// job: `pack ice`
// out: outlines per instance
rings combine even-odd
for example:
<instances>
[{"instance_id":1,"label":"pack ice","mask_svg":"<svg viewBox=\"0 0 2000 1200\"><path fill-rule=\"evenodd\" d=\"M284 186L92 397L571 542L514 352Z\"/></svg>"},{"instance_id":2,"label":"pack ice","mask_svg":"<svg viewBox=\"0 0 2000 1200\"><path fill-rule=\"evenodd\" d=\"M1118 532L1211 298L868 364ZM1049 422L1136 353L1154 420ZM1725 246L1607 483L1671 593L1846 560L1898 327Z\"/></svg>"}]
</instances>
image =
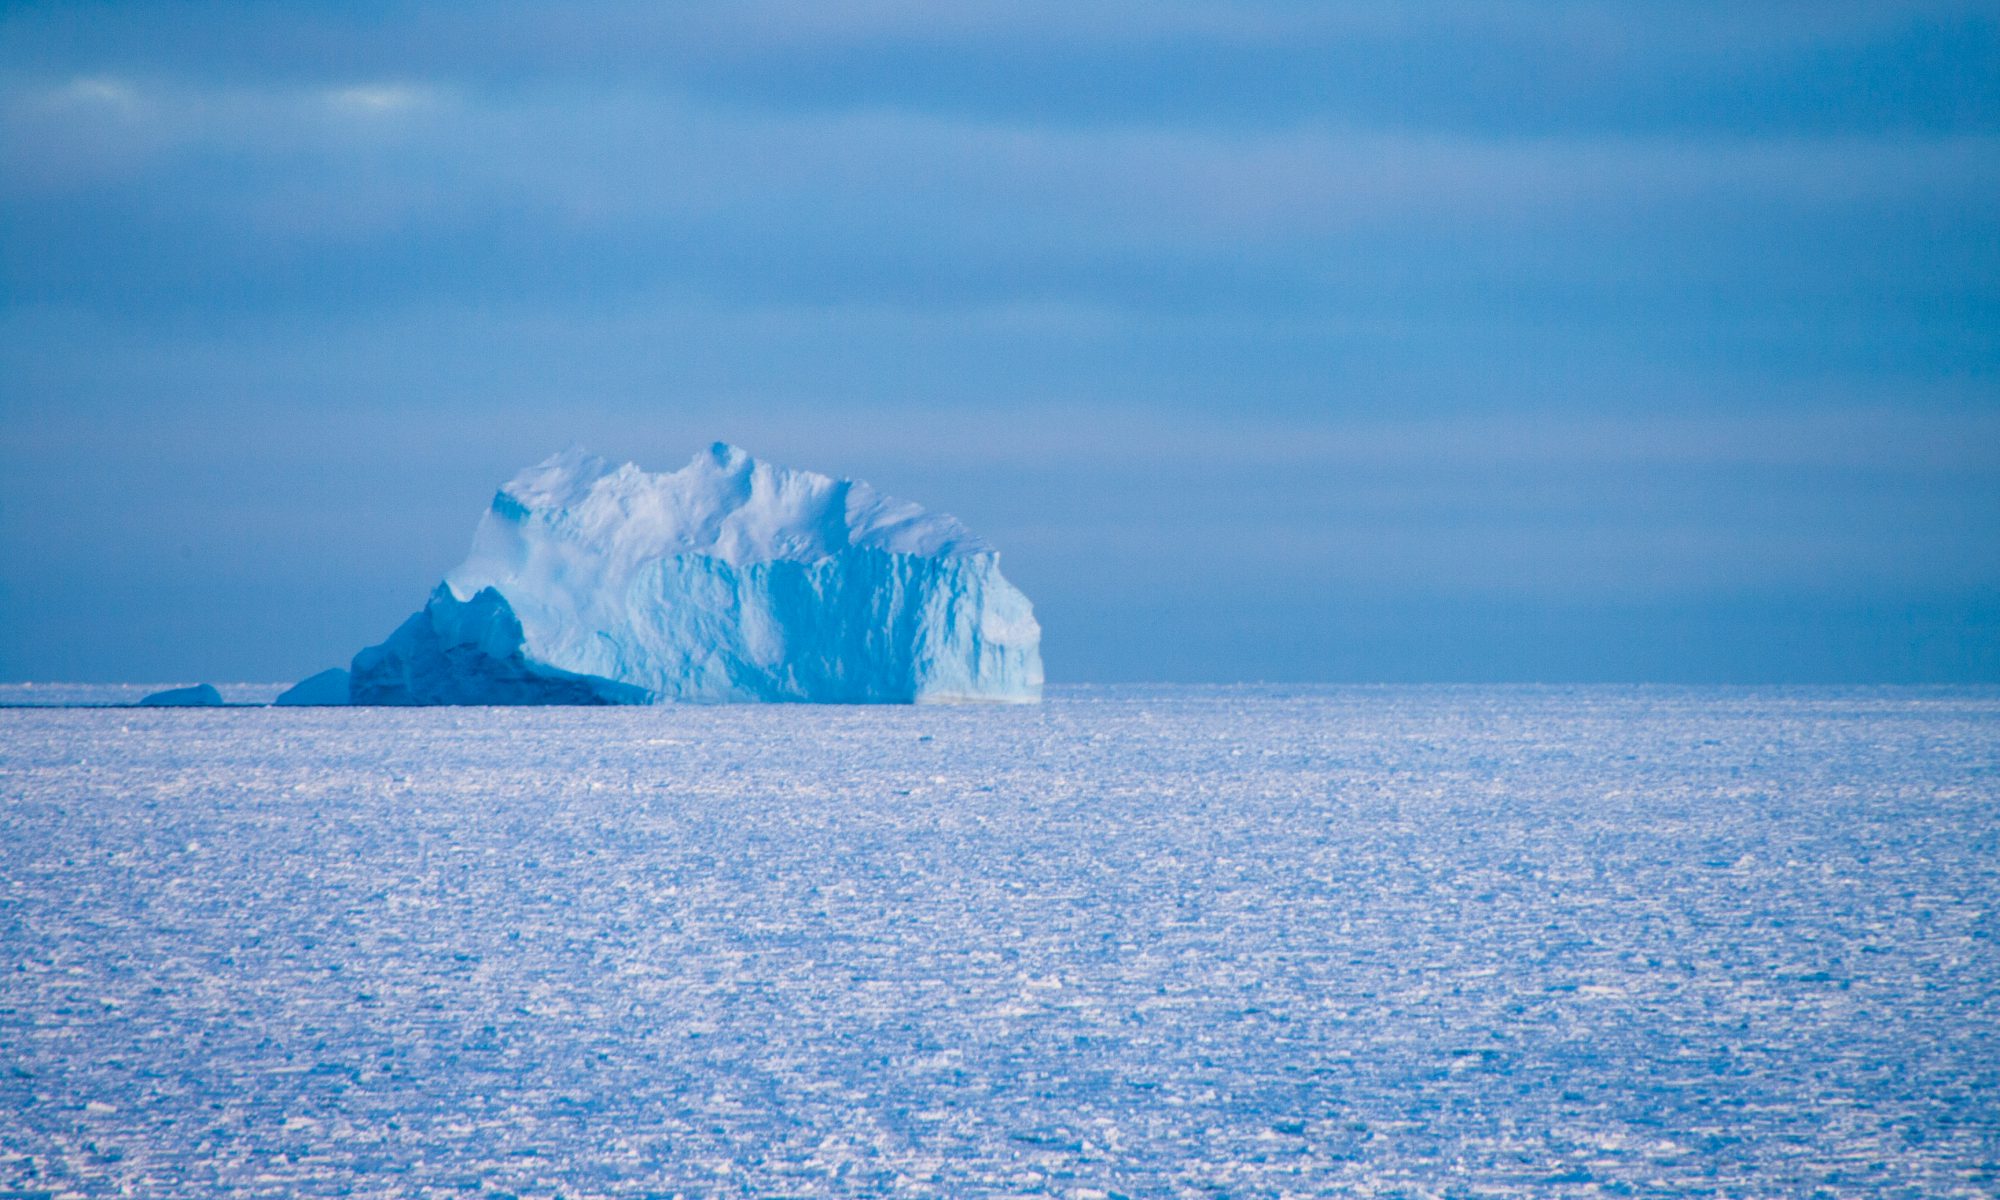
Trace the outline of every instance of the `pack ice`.
<instances>
[{"instance_id":1,"label":"pack ice","mask_svg":"<svg viewBox=\"0 0 2000 1200\"><path fill-rule=\"evenodd\" d=\"M1001 575L997 551L951 518L879 494L866 484L760 462L736 447L719 442L676 472L652 473L572 449L525 470L499 490L478 529L470 555L384 643L361 651L352 661L350 695L355 704L602 704L759 701L886 703L1039 700L1042 682L1038 626L1027 598Z\"/></svg>"}]
</instances>

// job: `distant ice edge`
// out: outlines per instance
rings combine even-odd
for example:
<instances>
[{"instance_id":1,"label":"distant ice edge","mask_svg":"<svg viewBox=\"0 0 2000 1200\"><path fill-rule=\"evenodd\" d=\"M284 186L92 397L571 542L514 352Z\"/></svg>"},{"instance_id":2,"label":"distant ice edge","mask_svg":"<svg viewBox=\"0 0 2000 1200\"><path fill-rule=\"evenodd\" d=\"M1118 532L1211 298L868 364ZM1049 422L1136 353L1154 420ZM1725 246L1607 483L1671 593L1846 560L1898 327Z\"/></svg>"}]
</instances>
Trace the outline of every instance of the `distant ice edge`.
<instances>
[{"instance_id":1,"label":"distant ice edge","mask_svg":"<svg viewBox=\"0 0 2000 1200\"><path fill-rule=\"evenodd\" d=\"M501 489L480 525L471 554L387 640L354 656L349 699L361 705L494 705L778 702L944 704L1037 702L1043 685L1038 626L1027 598L1000 574L998 553L953 520L877 494L867 485L761 463L734 447L718 444L678 471L656 475L570 450L523 472Z\"/></svg>"}]
</instances>

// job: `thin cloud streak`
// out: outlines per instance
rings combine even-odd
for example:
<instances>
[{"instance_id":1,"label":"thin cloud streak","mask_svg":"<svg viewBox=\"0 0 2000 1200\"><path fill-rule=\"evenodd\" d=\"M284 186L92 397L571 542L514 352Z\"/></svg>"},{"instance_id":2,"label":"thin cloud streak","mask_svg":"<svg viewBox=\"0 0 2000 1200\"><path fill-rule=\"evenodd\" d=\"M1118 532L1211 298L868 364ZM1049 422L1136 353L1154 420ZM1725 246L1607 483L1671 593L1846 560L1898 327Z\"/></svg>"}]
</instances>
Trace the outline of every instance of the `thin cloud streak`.
<instances>
[{"instance_id":1,"label":"thin cloud streak","mask_svg":"<svg viewBox=\"0 0 2000 1200\"><path fill-rule=\"evenodd\" d=\"M926 181L973 184L1019 198L1066 179L1075 198L1124 179L1110 198L1123 213L1136 198L1173 201L1233 218L1261 216L1287 234L1330 220L1430 206L1467 214L1512 212L1610 199L1745 198L1839 204L1947 194L1986 195L2000 179L2000 135L1861 137L1468 136L1363 127L1297 126L1245 136L1172 128L1075 129L952 118L890 110L816 114L752 113L703 105L671 93L564 91L526 98L462 98L447 111L437 111L407 148L413 159L463 164L462 187L536 197L573 215L650 212L660 205L757 194L774 185ZM26 169L109 123L144 119L132 170L138 177L174 150L289 159L372 149L313 116L322 108L386 113L440 108L448 90L425 84L358 83L331 88L230 89L148 88L116 78L83 78L13 91L1 107L15 166Z\"/></svg>"}]
</instances>

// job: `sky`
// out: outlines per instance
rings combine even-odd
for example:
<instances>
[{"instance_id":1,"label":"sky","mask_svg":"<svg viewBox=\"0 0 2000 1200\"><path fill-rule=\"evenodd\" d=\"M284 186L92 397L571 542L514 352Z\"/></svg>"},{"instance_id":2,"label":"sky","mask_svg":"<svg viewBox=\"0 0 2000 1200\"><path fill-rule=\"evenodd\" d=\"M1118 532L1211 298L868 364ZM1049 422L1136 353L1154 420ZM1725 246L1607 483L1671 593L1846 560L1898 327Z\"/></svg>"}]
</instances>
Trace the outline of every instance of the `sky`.
<instances>
[{"instance_id":1,"label":"sky","mask_svg":"<svg viewBox=\"0 0 2000 1200\"><path fill-rule=\"evenodd\" d=\"M0 23L0 680L297 679L385 637L463 555L492 491L516 470L571 444L668 470L717 439L954 513L1000 548L1005 572L1036 602L1050 681L2000 682L2000 3L1412 0L1408 3L726 3L550 5L14 3Z\"/></svg>"}]
</instances>

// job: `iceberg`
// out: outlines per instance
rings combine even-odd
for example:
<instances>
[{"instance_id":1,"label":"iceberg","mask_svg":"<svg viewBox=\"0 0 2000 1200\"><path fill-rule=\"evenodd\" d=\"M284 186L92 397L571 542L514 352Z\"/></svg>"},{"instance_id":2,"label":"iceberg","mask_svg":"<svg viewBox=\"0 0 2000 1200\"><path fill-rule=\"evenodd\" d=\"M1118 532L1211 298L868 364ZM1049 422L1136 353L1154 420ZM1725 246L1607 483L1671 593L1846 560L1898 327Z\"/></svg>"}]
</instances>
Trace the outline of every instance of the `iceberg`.
<instances>
[{"instance_id":1,"label":"iceberg","mask_svg":"<svg viewBox=\"0 0 2000 1200\"><path fill-rule=\"evenodd\" d=\"M677 471L657 474L571 449L522 472L500 489L480 522L470 554L387 640L354 656L349 683L351 703L396 705L635 704L672 701L873 703L1034 702L1041 693L1040 630L1028 599L1000 574L998 552L954 519L879 494L866 484L761 462L735 447L719 442Z\"/></svg>"},{"instance_id":2,"label":"iceberg","mask_svg":"<svg viewBox=\"0 0 2000 1200\"><path fill-rule=\"evenodd\" d=\"M204 684L168 689L149 694L137 702L142 706L179 707L202 707L221 706L224 702L217 688L210 684Z\"/></svg>"},{"instance_id":3,"label":"iceberg","mask_svg":"<svg viewBox=\"0 0 2000 1200\"><path fill-rule=\"evenodd\" d=\"M316 707L343 706L350 703L350 672L344 669L332 668L317 673L302 680L276 697L273 703L278 706L309 706Z\"/></svg>"}]
</instances>

